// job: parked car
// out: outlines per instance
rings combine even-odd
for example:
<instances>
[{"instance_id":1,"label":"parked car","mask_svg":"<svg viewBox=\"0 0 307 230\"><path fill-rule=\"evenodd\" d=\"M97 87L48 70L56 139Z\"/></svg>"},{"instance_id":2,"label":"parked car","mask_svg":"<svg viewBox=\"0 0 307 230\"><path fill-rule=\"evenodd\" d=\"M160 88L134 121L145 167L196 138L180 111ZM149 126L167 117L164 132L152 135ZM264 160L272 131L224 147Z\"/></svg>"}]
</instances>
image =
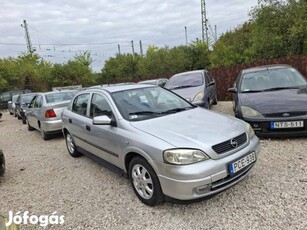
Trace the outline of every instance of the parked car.
<instances>
[{"instance_id":1,"label":"parked car","mask_svg":"<svg viewBox=\"0 0 307 230\"><path fill-rule=\"evenodd\" d=\"M167 82L164 87L175 92L175 93L196 105L203 107L208 108L213 104L217 104L217 90L215 80L212 78L207 70L195 70L197 71L192 71L180 73L173 76Z\"/></svg>"},{"instance_id":2,"label":"parked car","mask_svg":"<svg viewBox=\"0 0 307 230\"><path fill-rule=\"evenodd\" d=\"M307 136L307 81L296 69L288 65L269 65L246 69L241 71L233 87L227 90L235 95L233 100L235 116L251 124L257 135L262 136L282 137L291 136Z\"/></svg>"},{"instance_id":3,"label":"parked car","mask_svg":"<svg viewBox=\"0 0 307 230\"><path fill-rule=\"evenodd\" d=\"M16 104L15 104L19 95L13 95L12 97L12 101L9 101L8 104L8 108L10 115L14 115L15 118L17 116L16 111Z\"/></svg>"},{"instance_id":4,"label":"parked car","mask_svg":"<svg viewBox=\"0 0 307 230\"><path fill-rule=\"evenodd\" d=\"M0 150L0 176L3 176L5 172L5 160L4 155L1 149Z\"/></svg>"},{"instance_id":5,"label":"parked car","mask_svg":"<svg viewBox=\"0 0 307 230\"><path fill-rule=\"evenodd\" d=\"M140 81L137 83L142 84L157 85L163 87L164 87L166 83L169 80L166 78L157 78L159 79L155 79Z\"/></svg>"},{"instance_id":6,"label":"parked car","mask_svg":"<svg viewBox=\"0 0 307 230\"><path fill-rule=\"evenodd\" d=\"M26 124L26 119L25 114L26 110L27 112L28 106L36 94L37 93L28 93L26 94L20 94L16 100L15 104L16 106L16 110L17 118L22 120L23 124Z\"/></svg>"},{"instance_id":7,"label":"parked car","mask_svg":"<svg viewBox=\"0 0 307 230\"><path fill-rule=\"evenodd\" d=\"M157 204L169 197L181 200L190 200L213 195L230 187L242 180L249 172L256 162L259 151L259 141L250 125L241 120L195 106L191 104L174 93L158 86L147 86L139 84L129 85L90 88L77 94L62 114L63 126L63 132L69 154L74 157L78 157L84 154L100 162L129 177L136 196L144 203L152 206Z\"/></svg>"},{"instance_id":8,"label":"parked car","mask_svg":"<svg viewBox=\"0 0 307 230\"><path fill-rule=\"evenodd\" d=\"M62 129L62 125L61 114L62 110L67 106L76 93L78 91L72 90L67 90L65 91L41 93L37 93L31 101L25 114L28 126L28 130L31 131L35 130L39 130L43 139L46 140L50 138L52 134L61 133Z\"/></svg>"}]
</instances>

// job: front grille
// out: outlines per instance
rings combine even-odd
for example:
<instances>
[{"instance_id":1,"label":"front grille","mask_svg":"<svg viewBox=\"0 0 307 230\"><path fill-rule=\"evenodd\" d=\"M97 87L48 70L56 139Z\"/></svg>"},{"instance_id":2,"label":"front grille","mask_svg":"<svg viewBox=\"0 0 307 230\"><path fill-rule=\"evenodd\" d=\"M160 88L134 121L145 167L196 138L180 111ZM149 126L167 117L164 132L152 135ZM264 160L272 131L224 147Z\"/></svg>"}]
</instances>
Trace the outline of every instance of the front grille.
<instances>
[{"instance_id":1,"label":"front grille","mask_svg":"<svg viewBox=\"0 0 307 230\"><path fill-rule=\"evenodd\" d=\"M280 117L284 118L291 117L303 116L307 115L307 112L305 111L300 111L296 112L290 112L276 113L264 114L265 117L275 117L273 118Z\"/></svg>"},{"instance_id":2,"label":"front grille","mask_svg":"<svg viewBox=\"0 0 307 230\"><path fill-rule=\"evenodd\" d=\"M247 142L247 137L246 133L244 133L240 135L224 142L220 143L216 145L212 146L212 148L217 154L221 154L227 152L231 150L239 147ZM234 141L237 142L237 145L234 145L230 144Z\"/></svg>"}]
</instances>

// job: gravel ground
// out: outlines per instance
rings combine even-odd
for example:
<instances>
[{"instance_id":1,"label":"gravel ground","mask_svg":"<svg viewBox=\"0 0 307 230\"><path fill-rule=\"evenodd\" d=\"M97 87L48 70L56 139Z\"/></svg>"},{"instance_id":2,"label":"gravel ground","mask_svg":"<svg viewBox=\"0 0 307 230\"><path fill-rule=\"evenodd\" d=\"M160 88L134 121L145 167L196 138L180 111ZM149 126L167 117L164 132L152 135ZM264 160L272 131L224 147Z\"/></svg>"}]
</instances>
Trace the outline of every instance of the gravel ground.
<instances>
[{"instance_id":1,"label":"gravel ground","mask_svg":"<svg viewBox=\"0 0 307 230\"><path fill-rule=\"evenodd\" d=\"M5 177L0 180L0 213L7 216L9 211L29 211L31 215L50 215L57 210L57 215L65 215L65 222L63 226L51 225L47 229L303 229L307 230L307 138L277 139L278 140L261 139L262 149L256 165L249 176L245 178L242 182L210 199L183 205L167 203L154 207L145 206L138 200L133 191L128 180L108 170L86 157L75 159L69 156L65 146L64 139L60 136L48 141L43 141L38 131L31 132L27 131L27 126L5 112L0 123L0 146L3 150L7 163L7 169ZM232 114L230 102L220 102L213 110ZM46 229L36 225L23 225L21 229Z\"/></svg>"}]
</instances>

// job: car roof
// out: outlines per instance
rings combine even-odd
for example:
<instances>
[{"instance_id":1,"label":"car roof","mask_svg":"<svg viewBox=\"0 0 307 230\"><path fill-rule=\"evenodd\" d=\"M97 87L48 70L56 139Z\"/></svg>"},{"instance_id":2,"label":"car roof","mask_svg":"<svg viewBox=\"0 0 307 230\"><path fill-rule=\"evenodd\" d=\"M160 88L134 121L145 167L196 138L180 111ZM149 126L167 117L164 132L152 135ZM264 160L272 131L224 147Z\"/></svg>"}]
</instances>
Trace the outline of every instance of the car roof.
<instances>
[{"instance_id":1,"label":"car roof","mask_svg":"<svg viewBox=\"0 0 307 230\"><path fill-rule=\"evenodd\" d=\"M46 95L59 93L72 92L78 92L75 90L62 90L58 91L52 91L40 93Z\"/></svg>"},{"instance_id":2,"label":"car roof","mask_svg":"<svg viewBox=\"0 0 307 230\"><path fill-rule=\"evenodd\" d=\"M187 74L191 74L202 73L205 71L207 71L203 69L201 70L197 70L189 71L178 73L172 76L178 76Z\"/></svg>"},{"instance_id":3,"label":"car roof","mask_svg":"<svg viewBox=\"0 0 307 230\"><path fill-rule=\"evenodd\" d=\"M269 69L287 68L293 68L292 66L285 64L275 64L271 65L266 65L254 67L249 68L242 70L242 74L243 73L255 72L264 70Z\"/></svg>"},{"instance_id":4,"label":"car roof","mask_svg":"<svg viewBox=\"0 0 307 230\"><path fill-rule=\"evenodd\" d=\"M146 88L155 87L154 85L138 84L121 84L119 85L115 84L113 85L109 85L95 86L91 87L84 91L86 91L95 89L98 90L103 90L111 93L116 92L128 90L143 88Z\"/></svg>"}]
</instances>

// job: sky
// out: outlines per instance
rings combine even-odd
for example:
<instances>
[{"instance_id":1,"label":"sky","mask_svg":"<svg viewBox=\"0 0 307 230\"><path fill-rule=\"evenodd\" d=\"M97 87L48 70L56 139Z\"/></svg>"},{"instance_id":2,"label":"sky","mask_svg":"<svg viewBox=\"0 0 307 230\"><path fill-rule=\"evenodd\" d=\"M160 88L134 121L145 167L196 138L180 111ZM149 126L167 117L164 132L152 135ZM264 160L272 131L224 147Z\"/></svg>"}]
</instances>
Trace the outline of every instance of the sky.
<instances>
[{"instance_id":1,"label":"sky","mask_svg":"<svg viewBox=\"0 0 307 230\"><path fill-rule=\"evenodd\" d=\"M90 51L93 62L91 66L94 72L100 72L106 60L116 55L119 51L118 45L121 53L132 53L132 40L134 45L134 52L141 53L140 42L141 41L144 55L149 44L159 47L172 47L186 44L185 27L186 27L188 43L202 38L201 9L201 0L169 0L165 1L159 0L119 0L115 1L99 0L1 0L0 17L0 58L15 57L27 51L24 27L20 26L26 19L32 45L43 60L55 63L65 63L84 51ZM206 9L209 28L209 37L212 42L216 25L218 37L222 34L237 27L249 19L249 11L257 4L257 0L206 0Z\"/></svg>"}]
</instances>

